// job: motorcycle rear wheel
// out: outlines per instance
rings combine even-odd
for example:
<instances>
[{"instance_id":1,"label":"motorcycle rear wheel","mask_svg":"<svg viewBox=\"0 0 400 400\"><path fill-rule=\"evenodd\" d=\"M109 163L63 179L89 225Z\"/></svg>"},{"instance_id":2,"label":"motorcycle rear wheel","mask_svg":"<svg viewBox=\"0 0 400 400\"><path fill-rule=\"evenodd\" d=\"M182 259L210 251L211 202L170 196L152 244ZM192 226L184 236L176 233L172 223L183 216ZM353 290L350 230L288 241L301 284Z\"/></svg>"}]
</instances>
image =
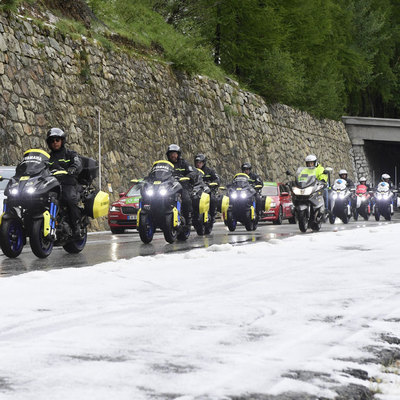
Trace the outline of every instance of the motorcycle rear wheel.
<instances>
[{"instance_id":1,"label":"motorcycle rear wheel","mask_svg":"<svg viewBox=\"0 0 400 400\"><path fill-rule=\"evenodd\" d=\"M196 231L199 236L204 236L205 232L205 224L203 221L204 218L204 214L200 214L202 215L199 215L195 224L194 223L194 227Z\"/></svg>"},{"instance_id":2,"label":"motorcycle rear wheel","mask_svg":"<svg viewBox=\"0 0 400 400\"><path fill-rule=\"evenodd\" d=\"M44 227L44 223L42 218L33 221L31 234L30 239L30 246L33 253L39 258L44 258L48 257L51 253L53 248L54 242L48 239L43 235Z\"/></svg>"},{"instance_id":3,"label":"motorcycle rear wheel","mask_svg":"<svg viewBox=\"0 0 400 400\"><path fill-rule=\"evenodd\" d=\"M8 220L3 220L0 229L0 246L4 254L8 257L12 258L16 258L22 251L24 245L23 232L21 222L17 219L6 219Z\"/></svg>"},{"instance_id":4,"label":"motorcycle rear wheel","mask_svg":"<svg viewBox=\"0 0 400 400\"><path fill-rule=\"evenodd\" d=\"M141 239L143 243L147 244L151 242L153 238L154 234L154 228L151 219L149 215L144 215L140 214L139 221L139 225L138 229L140 238Z\"/></svg>"},{"instance_id":5,"label":"motorcycle rear wheel","mask_svg":"<svg viewBox=\"0 0 400 400\"><path fill-rule=\"evenodd\" d=\"M71 254L76 254L82 251L84 248L86 244L87 240L87 230L88 229L84 228L84 234L82 238L77 240L73 240L73 241L67 243L63 246L64 250Z\"/></svg>"},{"instance_id":6,"label":"motorcycle rear wheel","mask_svg":"<svg viewBox=\"0 0 400 400\"><path fill-rule=\"evenodd\" d=\"M173 225L173 215L170 214L166 216L165 220L165 224L163 228L163 232L165 240L169 243L171 243L175 242L177 238L177 234L178 234L176 229Z\"/></svg>"},{"instance_id":7,"label":"motorcycle rear wheel","mask_svg":"<svg viewBox=\"0 0 400 400\"><path fill-rule=\"evenodd\" d=\"M177 234L177 239L180 241L185 241L189 238L190 234L191 227L186 225L182 229L182 231Z\"/></svg>"}]
</instances>

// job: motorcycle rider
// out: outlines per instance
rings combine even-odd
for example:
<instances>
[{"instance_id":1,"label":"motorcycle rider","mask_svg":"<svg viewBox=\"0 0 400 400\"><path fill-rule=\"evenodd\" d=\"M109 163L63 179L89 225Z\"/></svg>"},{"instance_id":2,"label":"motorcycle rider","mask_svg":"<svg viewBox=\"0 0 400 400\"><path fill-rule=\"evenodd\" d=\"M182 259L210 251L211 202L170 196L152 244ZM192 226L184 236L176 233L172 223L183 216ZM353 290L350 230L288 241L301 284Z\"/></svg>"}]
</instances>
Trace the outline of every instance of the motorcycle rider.
<instances>
[{"instance_id":1,"label":"motorcycle rider","mask_svg":"<svg viewBox=\"0 0 400 400\"><path fill-rule=\"evenodd\" d=\"M367 184L367 179L364 177L360 177L359 182L360 185L363 185L367 187L367 188L368 193L371 189L369 184Z\"/></svg>"},{"instance_id":2,"label":"motorcycle rider","mask_svg":"<svg viewBox=\"0 0 400 400\"><path fill-rule=\"evenodd\" d=\"M190 178L189 185L182 184L183 189L182 192L182 214L185 219L187 225L190 226L192 222L192 202L190 193L191 187L202 182L201 173L198 171L184 159L181 156L181 148L176 144L169 144L166 154L168 160L173 164L177 178L186 177Z\"/></svg>"},{"instance_id":3,"label":"motorcycle rider","mask_svg":"<svg viewBox=\"0 0 400 400\"><path fill-rule=\"evenodd\" d=\"M308 169L315 169L315 175L317 179L323 182L328 183L328 175L324 173L325 171L324 167L320 164L318 162L316 155L312 154L308 154L305 159L306 165ZM325 209L327 213L328 207L328 197L329 197L327 188L325 188L324 191L324 197Z\"/></svg>"},{"instance_id":4,"label":"motorcycle rider","mask_svg":"<svg viewBox=\"0 0 400 400\"><path fill-rule=\"evenodd\" d=\"M393 182L392 183L391 178L389 174L385 173L381 175L381 181L383 182L387 182L389 185L390 190L396 189L395 188Z\"/></svg>"},{"instance_id":5,"label":"motorcycle rider","mask_svg":"<svg viewBox=\"0 0 400 400\"><path fill-rule=\"evenodd\" d=\"M77 178L82 169L82 162L80 157L76 152L65 147L66 139L66 134L61 128L51 128L47 133L46 141L50 151L49 166L51 170L63 170L67 171L68 175L61 175L60 183L62 187L62 201L67 204L69 217L73 235L75 237L80 237L80 223L81 213L78 204L80 199L80 195L78 189L78 182Z\"/></svg>"},{"instance_id":6,"label":"motorcycle rider","mask_svg":"<svg viewBox=\"0 0 400 400\"><path fill-rule=\"evenodd\" d=\"M244 162L241 166L241 171L249 176L249 182L253 187L258 186L262 186L255 189L257 190L256 197L256 213L259 218L263 207L263 199L261 193L262 187L264 186L263 181L259 175L251 171L252 167L251 163L247 162Z\"/></svg>"},{"instance_id":7,"label":"motorcycle rider","mask_svg":"<svg viewBox=\"0 0 400 400\"><path fill-rule=\"evenodd\" d=\"M215 194L217 188L220 184L220 178L215 170L206 165L207 158L204 154L200 153L195 156L194 161L195 167L203 171L204 172L203 181L208 185L212 183L217 185L214 185L215 190L211 189L210 200L210 215L214 223L215 221L215 217L217 209L217 203L216 192Z\"/></svg>"},{"instance_id":8,"label":"motorcycle rider","mask_svg":"<svg viewBox=\"0 0 400 400\"><path fill-rule=\"evenodd\" d=\"M348 177L348 173L346 169L341 169L338 174L340 178L345 180L346 181L346 185L348 189L354 188L354 182L349 178Z\"/></svg>"}]
</instances>

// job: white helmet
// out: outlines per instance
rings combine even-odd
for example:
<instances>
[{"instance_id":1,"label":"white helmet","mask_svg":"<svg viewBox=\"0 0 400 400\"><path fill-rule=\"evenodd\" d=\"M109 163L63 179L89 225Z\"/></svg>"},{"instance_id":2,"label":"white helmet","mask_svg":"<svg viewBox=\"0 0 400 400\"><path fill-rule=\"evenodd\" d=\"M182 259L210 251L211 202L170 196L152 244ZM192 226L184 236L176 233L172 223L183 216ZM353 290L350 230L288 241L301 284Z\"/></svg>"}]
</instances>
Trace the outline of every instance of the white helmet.
<instances>
[{"instance_id":1,"label":"white helmet","mask_svg":"<svg viewBox=\"0 0 400 400\"><path fill-rule=\"evenodd\" d=\"M308 162L317 162L317 157L315 155L311 154L307 156L306 155L305 161Z\"/></svg>"},{"instance_id":2,"label":"white helmet","mask_svg":"<svg viewBox=\"0 0 400 400\"><path fill-rule=\"evenodd\" d=\"M362 176L363 177L360 177L359 181L362 182L366 182L367 178L366 180L366 177Z\"/></svg>"},{"instance_id":3,"label":"white helmet","mask_svg":"<svg viewBox=\"0 0 400 400\"><path fill-rule=\"evenodd\" d=\"M381 178L382 180L389 179L391 178L389 174L383 173L385 174L382 174Z\"/></svg>"},{"instance_id":4,"label":"white helmet","mask_svg":"<svg viewBox=\"0 0 400 400\"><path fill-rule=\"evenodd\" d=\"M343 175L341 174L346 174L347 175L348 174L347 170L343 169L342 168L339 172L339 176Z\"/></svg>"}]
</instances>

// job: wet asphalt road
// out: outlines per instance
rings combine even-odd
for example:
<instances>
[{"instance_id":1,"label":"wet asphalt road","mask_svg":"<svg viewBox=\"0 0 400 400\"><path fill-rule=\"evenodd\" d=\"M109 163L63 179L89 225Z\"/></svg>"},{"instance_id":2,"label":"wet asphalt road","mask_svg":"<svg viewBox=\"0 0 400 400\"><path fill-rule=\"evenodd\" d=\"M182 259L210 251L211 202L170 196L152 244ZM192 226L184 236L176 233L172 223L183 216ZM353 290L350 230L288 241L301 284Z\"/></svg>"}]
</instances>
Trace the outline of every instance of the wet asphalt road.
<instances>
[{"instance_id":1,"label":"wet asphalt road","mask_svg":"<svg viewBox=\"0 0 400 400\"><path fill-rule=\"evenodd\" d=\"M152 242L146 245L142 243L136 230L130 230L123 234L114 235L109 232L104 232L89 234L85 249L80 254L68 254L63 248L57 247L47 259L36 258L31 251L28 243L21 254L17 259L10 259L0 253L0 277L5 277L37 270L45 270L61 268L91 266L104 262L165 253L187 251L197 248L205 248L214 244L228 244L236 245L266 241L277 238L283 238L298 234L305 235L299 231L297 225L290 224L286 220L279 226L268 222L260 224L255 232L247 232L243 226L239 225L235 232L231 232L221 223L215 224L212 234L200 238L193 229L187 242L177 242L170 244L165 241L162 232L156 233ZM372 217L368 222L360 221L356 222L352 220L346 225L339 223L332 225L328 223L323 224L320 232L326 232L344 229L356 229L362 226L374 226L400 222L400 213L396 212L391 222L382 221L376 222ZM309 231L305 234L317 234Z\"/></svg>"}]
</instances>

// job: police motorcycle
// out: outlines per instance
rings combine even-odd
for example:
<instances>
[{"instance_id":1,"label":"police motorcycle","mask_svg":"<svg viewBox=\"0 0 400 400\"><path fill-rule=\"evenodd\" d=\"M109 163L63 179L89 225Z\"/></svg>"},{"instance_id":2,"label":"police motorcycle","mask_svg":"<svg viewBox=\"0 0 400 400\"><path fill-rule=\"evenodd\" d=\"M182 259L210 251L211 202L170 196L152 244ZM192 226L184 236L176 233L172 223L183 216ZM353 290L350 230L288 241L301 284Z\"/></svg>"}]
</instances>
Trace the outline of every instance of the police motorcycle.
<instances>
[{"instance_id":1,"label":"police motorcycle","mask_svg":"<svg viewBox=\"0 0 400 400\"><path fill-rule=\"evenodd\" d=\"M390 221L393 214L393 208L394 194L387 182L382 181L378 184L376 189L374 192L374 201L373 208L372 212L375 217L375 221L379 221L381 215L386 219L384 220Z\"/></svg>"},{"instance_id":2,"label":"police motorcycle","mask_svg":"<svg viewBox=\"0 0 400 400\"><path fill-rule=\"evenodd\" d=\"M248 175L244 173L239 173L235 175L231 184L227 186L227 195L223 196L221 206L222 216L225 224L230 231L235 231L238 222L242 223L248 231L256 230L258 223L258 217L256 213L257 189L250 184ZM266 211L270 208L271 198L268 197L265 201L265 207Z\"/></svg>"},{"instance_id":3,"label":"police motorcycle","mask_svg":"<svg viewBox=\"0 0 400 400\"><path fill-rule=\"evenodd\" d=\"M146 244L152 241L156 228L161 229L167 242L172 243L177 240L186 240L190 234L190 226L188 226L182 214L182 184L176 180L175 175L174 167L171 162L164 160L159 160L154 163L148 176L144 179L144 183L141 190L141 198L137 215L137 224L140 238Z\"/></svg>"},{"instance_id":4,"label":"police motorcycle","mask_svg":"<svg viewBox=\"0 0 400 400\"><path fill-rule=\"evenodd\" d=\"M330 192L329 201L329 223L334 224L337 216L344 224L348 223L351 216L351 203L352 191L347 187L347 183L345 179L336 179L334 183Z\"/></svg>"},{"instance_id":5,"label":"police motorcycle","mask_svg":"<svg viewBox=\"0 0 400 400\"><path fill-rule=\"evenodd\" d=\"M58 178L68 172L62 171L51 172L48 165L49 153L39 149L30 149L25 152L23 159L16 168L15 176L9 179L5 192L6 197L0 223L0 246L3 252L7 257L14 258L20 255L28 237L32 252L39 258L45 258L51 254L54 246L62 246L68 253L78 253L84 249L87 239L87 228L89 224L89 218L96 218L107 215L109 204L108 194L96 190L91 186L92 182L97 175L97 165L95 161L82 156L83 169L78 178L82 203L80 225L80 233L79 237L74 236L70 224L67 207L61 200L62 187Z\"/></svg>"},{"instance_id":6,"label":"police motorcycle","mask_svg":"<svg viewBox=\"0 0 400 400\"><path fill-rule=\"evenodd\" d=\"M356 187L354 202L353 200L354 205L353 210L353 217L356 222L359 215L364 218L365 221L368 221L371 212L370 201L370 194L368 193L368 189L366 185L360 184Z\"/></svg>"},{"instance_id":7,"label":"police motorcycle","mask_svg":"<svg viewBox=\"0 0 400 400\"><path fill-rule=\"evenodd\" d=\"M212 218L210 212L211 191L208 185L204 182L200 182L193 187L191 195L193 212L192 215L192 223L198 235L201 236L211 233L213 227L213 223ZM198 169L202 176L204 175L204 172L200 169ZM181 178L180 181L184 180L188 180L190 178Z\"/></svg>"},{"instance_id":8,"label":"police motorcycle","mask_svg":"<svg viewBox=\"0 0 400 400\"><path fill-rule=\"evenodd\" d=\"M324 217L325 210L323 194L326 185L324 182L317 180L314 169L306 167L299 167L295 176L295 180L289 184L292 194L292 198L294 210L294 214L298 222L299 228L301 232L305 232L309 227L314 231L319 231ZM286 175L292 175L288 170Z\"/></svg>"}]
</instances>

